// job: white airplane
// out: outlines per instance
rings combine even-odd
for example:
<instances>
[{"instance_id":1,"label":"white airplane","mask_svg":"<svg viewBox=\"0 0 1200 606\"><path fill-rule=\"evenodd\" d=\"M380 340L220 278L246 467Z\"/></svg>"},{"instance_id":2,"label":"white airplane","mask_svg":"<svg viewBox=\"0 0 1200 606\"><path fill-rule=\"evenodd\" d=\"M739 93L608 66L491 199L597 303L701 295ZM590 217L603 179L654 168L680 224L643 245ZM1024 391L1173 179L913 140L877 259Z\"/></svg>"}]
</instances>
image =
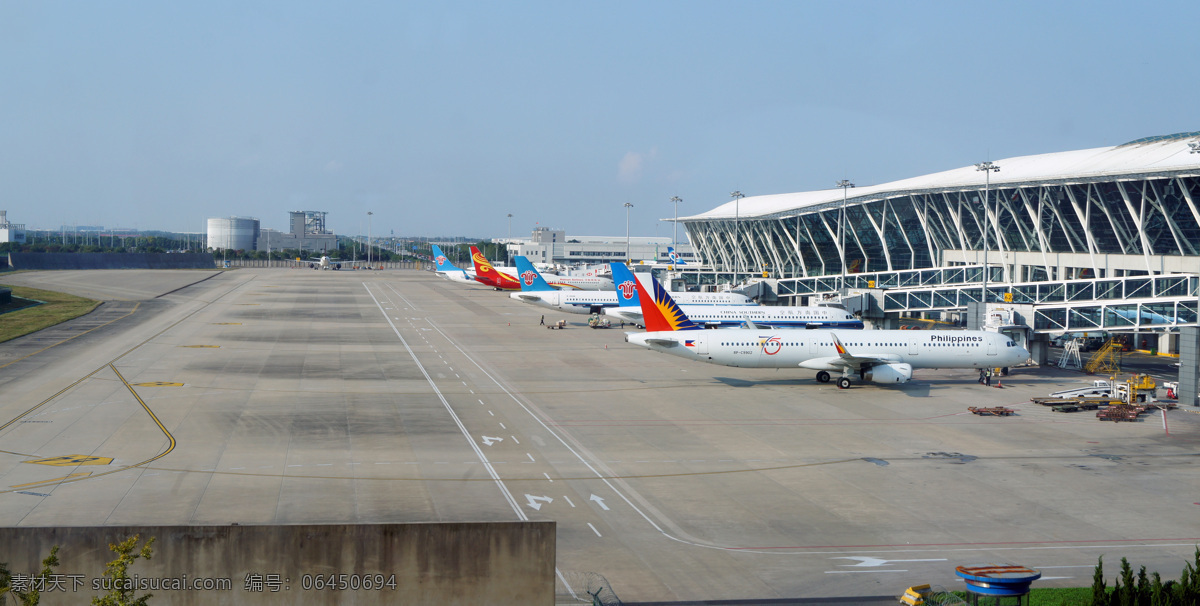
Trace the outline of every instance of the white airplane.
<instances>
[{"instance_id":1,"label":"white airplane","mask_svg":"<svg viewBox=\"0 0 1200 606\"><path fill-rule=\"evenodd\" d=\"M731 305L714 304L704 305L687 304L681 298L678 302L681 309L692 321L706 328L720 328L741 326L747 322L760 326L768 326L778 328L826 328L863 329L865 324L843 308L830 306L783 306ZM645 326L640 304L633 302L616 308L605 309L603 313L640 326ZM640 280L622 263L613 262L611 266L615 282L622 284ZM676 298L684 293L675 293ZM645 288L645 278L641 279Z\"/></svg>"},{"instance_id":2,"label":"white airplane","mask_svg":"<svg viewBox=\"0 0 1200 606\"><path fill-rule=\"evenodd\" d=\"M477 283L474 272L463 269L456 266L450 261L436 244L431 244L432 249L436 266L435 272L440 276L452 281L469 283L473 284Z\"/></svg>"},{"instance_id":3,"label":"white airplane","mask_svg":"<svg viewBox=\"0 0 1200 606\"><path fill-rule=\"evenodd\" d=\"M637 320L623 318L619 315L611 314L624 321L640 324L641 316L637 291L631 286L632 276L626 281L631 285L617 284L614 291L609 292L597 291L565 291L555 290L542 280L535 270L533 282L527 285L523 279L531 268L527 267L521 271L521 291L509 294L512 299L578 314L612 313L620 305L630 305L621 309L638 310L636 314ZM695 305L712 305L717 304L754 306L753 302L743 295L732 293L677 293L684 300L691 301ZM519 266L529 262L519 255L515 259ZM622 264L612 263L613 267L617 266Z\"/></svg>"},{"instance_id":4,"label":"white airplane","mask_svg":"<svg viewBox=\"0 0 1200 606\"><path fill-rule=\"evenodd\" d=\"M516 264L516 274L519 281L521 291L573 290L583 290L596 291L613 289L613 281L607 278L596 276L569 276L548 274L544 276L538 270L526 257L518 255L513 258Z\"/></svg>"},{"instance_id":5,"label":"white airplane","mask_svg":"<svg viewBox=\"0 0 1200 606\"><path fill-rule=\"evenodd\" d=\"M641 285L637 285L648 332L626 334L626 341L663 353L724 366L764 368L801 368L817 370L817 382L829 382L832 371L842 374L837 381L838 388L849 389L854 379L882 384L905 383L912 379L913 368L990 368L1011 366L1028 360L1030 353L1002 333L986 331L938 331L870 330L839 333L833 330L765 329L755 327L742 329L704 330L691 321L655 280L653 297Z\"/></svg>"}]
</instances>

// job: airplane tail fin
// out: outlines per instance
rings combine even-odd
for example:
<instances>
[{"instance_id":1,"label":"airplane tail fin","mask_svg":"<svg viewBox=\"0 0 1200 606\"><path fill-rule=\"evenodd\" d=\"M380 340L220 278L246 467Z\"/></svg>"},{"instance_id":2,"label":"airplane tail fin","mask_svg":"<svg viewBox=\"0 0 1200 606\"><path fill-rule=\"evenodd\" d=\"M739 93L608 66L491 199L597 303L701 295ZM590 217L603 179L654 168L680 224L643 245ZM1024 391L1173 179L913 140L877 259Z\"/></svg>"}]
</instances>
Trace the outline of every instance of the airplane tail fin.
<instances>
[{"instance_id":1,"label":"airplane tail fin","mask_svg":"<svg viewBox=\"0 0 1200 606\"><path fill-rule=\"evenodd\" d=\"M491 279L495 279L494 273L495 271L491 264L476 246L471 246L472 259L477 275L483 276Z\"/></svg>"},{"instance_id":2,"label":"airplane tail fin","mask_svg":"<svg viewBox=\"0 0 1200 606\"><path fill-rule=\"evenodd\" d=\"M453 264L436 244L432 244L432 248L436 265L436 271L440 272L459 271L463 271Z\"/></svg>"},{"instance_id":3,"label":"airplane tail fin","mask_svg":"<svg viewBox=\"0 0 1200 606\"><path fill-rule=\"evenodd\" d=\"M679 258L674 248L672 247L668 247L668 254L672 264L677 265L687 265L687 263Z\"/></svg>"},{"instance_id":4,"label":"airplane tail fin","mask_svg":"<svg viewBox=\"0 0 1200 606\"><path fill-rule=\"evenodd\" d=\"M644 324L648 332L656 332L690 330L702 330L702 328L691 321L670 296L657 280L651 276L651 287L654 291L652 295L648 293L643 285L635 280L641 305Z\"/></svg>"},{"instance_id":5,"label":"airplane tail fin","mask_svg":"<svg viewBox=\"0 0 1200 606\"><path fill-rule=\"evenodd\" d=\"M640 307L639 292L637 286L638 282L632 273L624 263L616 262L611 262L610 267L612 275L612 280L616 290L617 294L618 307Z\"/></svg>"},{"instance_id":6,"label":"airplane tail fin","mask_svg":"<svg viewBox=\"0 0 1200 606\"><path fill-rule=\"evenodd\" d=\"M525 256L518 255L514 257L520 282L520 289L523 291L551 291L555 289L548 284L537 270Z\"/></svg>"}]
</instances>

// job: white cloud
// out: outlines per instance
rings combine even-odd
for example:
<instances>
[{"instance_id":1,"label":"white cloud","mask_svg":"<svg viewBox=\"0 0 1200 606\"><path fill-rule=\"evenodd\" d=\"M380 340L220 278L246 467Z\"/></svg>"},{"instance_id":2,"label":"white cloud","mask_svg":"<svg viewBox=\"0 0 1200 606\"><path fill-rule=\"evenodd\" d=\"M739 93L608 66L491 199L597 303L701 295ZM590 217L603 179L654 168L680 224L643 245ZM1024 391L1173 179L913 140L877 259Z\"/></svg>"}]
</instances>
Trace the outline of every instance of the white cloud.
<instances>
[{"instance_id":1,"label":"white cloud","mask_svg":"<svg viewBox=\"0 0 1200 606\"><path fill-rule=\"evenodd\" d=\"M654 160L657 155L657 149L653 148L647 152L637 152L633 151L627 152L618 164L618 180L624 184L632 184L639 181L646 166L650 161Z\"/></svg>"}]
</instances>

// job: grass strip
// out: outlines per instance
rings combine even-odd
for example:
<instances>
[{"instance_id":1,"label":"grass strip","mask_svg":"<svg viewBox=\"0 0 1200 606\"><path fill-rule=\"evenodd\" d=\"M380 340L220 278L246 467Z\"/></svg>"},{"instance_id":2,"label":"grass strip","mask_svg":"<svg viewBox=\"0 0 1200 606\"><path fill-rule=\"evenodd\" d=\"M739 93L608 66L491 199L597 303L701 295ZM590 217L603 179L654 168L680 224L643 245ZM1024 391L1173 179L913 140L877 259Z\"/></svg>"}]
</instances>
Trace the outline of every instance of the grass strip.
<instances>
[{"instance_id":1,"label":"grass strip","mask_svg":"<svg viewBox=\"0 0 1200 606\"><path fill-rule=\"evenodd\" d=\"M16 310L8 313L0 314L0 343L85 315L95 309L101 302L63 293L18 286L4 286L12 289L13 303L3 307L0 311ZM42 305L29 305L29 300L42 301Z\"/></svg>"}]
</instances>

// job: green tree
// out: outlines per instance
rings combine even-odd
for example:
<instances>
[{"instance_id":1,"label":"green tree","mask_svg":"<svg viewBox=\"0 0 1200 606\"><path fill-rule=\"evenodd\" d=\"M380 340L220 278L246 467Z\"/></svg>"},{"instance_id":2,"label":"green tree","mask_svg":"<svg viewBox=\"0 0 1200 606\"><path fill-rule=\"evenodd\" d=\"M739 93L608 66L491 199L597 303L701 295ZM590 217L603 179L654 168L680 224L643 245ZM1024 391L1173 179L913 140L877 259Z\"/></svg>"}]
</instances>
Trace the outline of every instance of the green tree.
<instances>
[{"instance_id":1,"label":"green tree","mask_svg":"<svg viewBox=\"0 0 1200 606\"><path fill-rule=\"evenodd\" d=\"M152 556L151 546L156 538L150 537L136 554L137 545L140 541L140 534L130 537L121 543L109 544L109 549L118 555L116 559L108 563L104 575L109 579L110 589L106 595L92 597L93 606L145 606L153 594L145 594L139 597L134 597L135 589L130 585L129 568L138 559L150 560Z\"/></svg>"},{"instance_id":2,"label":"green tree","mask_svg":"<svg viewBox=\"0 0 1200 606\"><path fill-rule=\"evenodd\" d=\"M60 564L57 554L60 547L56 545L51 548L50 554L42 560L42 568L37 575L27 579L20 586L28 591L21 591L13 587L13 581L12 576L6 564L0 564L0 597L7 595L12 595L16 603L25 606L37 606L40 602L40 595L43 588L47 587L54 568Z\"/></svg>"},{"instance_id":3,"label":"green tree","mask_svg":"<svg viewBox=\"0 0 1200 606\"><path fill-rule=\"evenodd\" d=\"M1094 571L1092 589L1092 606L1107 606L1109 603L1109 598L1103 572L1103 556L1100 557Z\"/></svg>"}]
</instances>

